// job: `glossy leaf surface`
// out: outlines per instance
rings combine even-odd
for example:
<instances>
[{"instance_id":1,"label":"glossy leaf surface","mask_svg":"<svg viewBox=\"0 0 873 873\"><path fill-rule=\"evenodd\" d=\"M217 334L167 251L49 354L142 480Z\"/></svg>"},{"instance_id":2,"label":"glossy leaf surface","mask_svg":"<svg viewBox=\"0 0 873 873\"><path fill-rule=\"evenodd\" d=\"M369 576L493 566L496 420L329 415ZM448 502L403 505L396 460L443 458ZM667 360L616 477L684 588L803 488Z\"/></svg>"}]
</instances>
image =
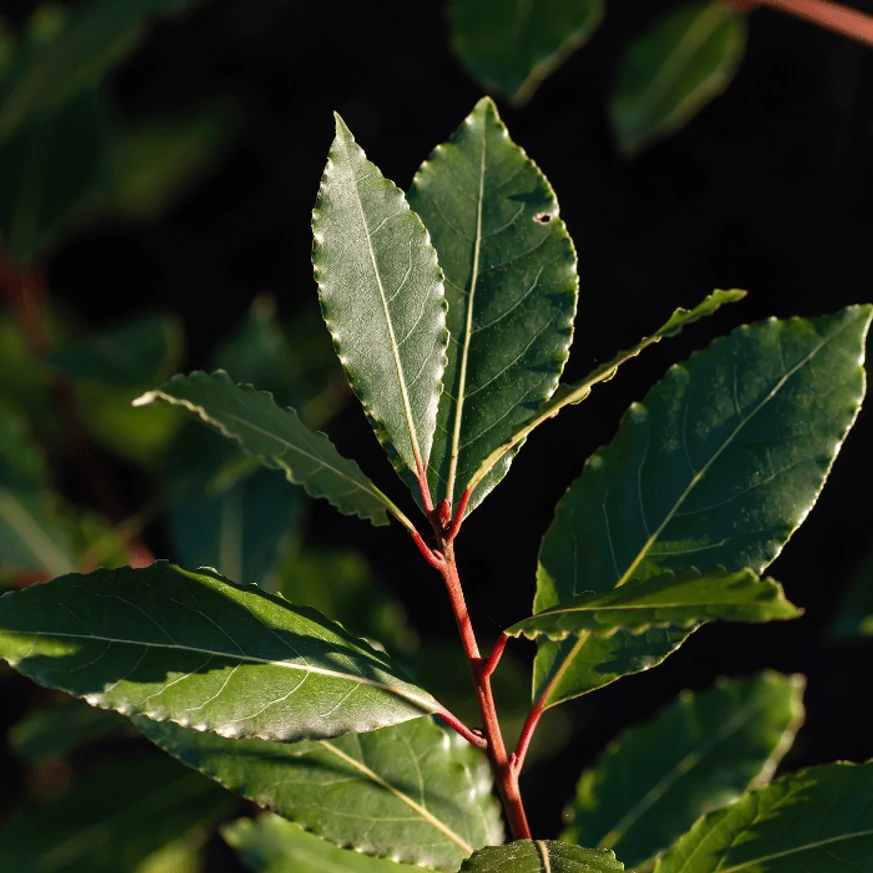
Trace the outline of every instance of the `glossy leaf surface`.
<instances>
[{"instance_id":1,"label":"glossy leaf surface","mask_svg":"<svg viewBox=\"0 0 873 873\"><path fill-rule=\"evenodd\" d=\"M104 765L76 780L69 791L53 800L23 807L0 831L0 869L17 873L116 873L133 870L157 849L197 829L210 827L228 813L233 805L233 797L198 774L188 771L173 760L159 754L148 754L131 760Z\"/></svg>"},{"instance_id":2,"label":"glossy leaf surface","mask_svg":"<svg viewBox=\"0 0 873 873\"><path fill-rule=\"evenodd\" d=\"M242 819L225 825L221 830L222 836L236 850L247 867L255 873L363 873L410 873L419 868L381 858L376 858L338 847L327 841L305 831L298 826L277 816L265 815L254 820Z\"/></svg>"},{"instance_id":3,"label":"glossy leaf surface","mask_svg":"<svg viewBox=\"0 0 873 873\"><path fill-rule=\"evenodd\" d=\"M715 0L707 0L669 11L630 48L622 63L610 105L610 118L618 146L625 154L634 154L653 142L666 137L680 129L706 105L725 90L734 77L744 55L747 35L747 23L744 15L736 13L729 5Z\"/></svg>"},{"instance_id":4,"label":"glossy leaf surface","mask_svg":"<svg viewBox=\"0 0 873 873\"><path fill-rule=\"evenodd\" d=\"M451 339L431 462L430 480L436 500L457 501L482 460L553 394L569 352L578 291L575 253L550 185L534 163L511 141L491 99L482 99L448 143L439 146L417 172L409 194L410 202L429 230L445 274ZM472 497L473 509L508 470L511 454Z\"/></svg>"},{"instance_id":5,"label":"glossy leaf surface","mask_svg":"<svg viewBox=\"0 0 873 873\"><path fill-rule=\"evenodd\" d=\"M452 0L448 5L452 47L464 66L487 90L503 94L518 106L527 102L541 82L566 60L569 55L588 40L601 21L604 12L602 0L540 0L534 3L523 0Z\"/></svg>"},{"instance_id":6,"label":"glossy leaf surface","mask_svg":"<svg viewBox=\"0 0 873 873\"><path fill-rule=\"evenodd\" d=\"M462 860L482 845L503 841L498 805L491 795L491 779L485 757L454 734L443 730L427 717L369 733L353 734L328 741L284 744L250 740L227 740L211 733L197 733L169 724L138 719L137 724L153 742L224 785L339 846L350 847L369 855L450 871L456 870Z\"/></svg>"},{"instance_id":7,"label":"glossy leaf surface","mask_svg":"<svg viewBox=\"0 0 873 873\"><path fill-rule=\"evenodd\" d=\"M634 579L645 580L666 572L682 573L693 567L704 573L721 566L732 572L745 568L761 573L810 511L859 407L864 391L863 352L871 308L865 305L814 319L769 320L741 327L676 367L624 416L614 441L593 455L561 501L541 547L535 613L571 602L583 590L605 593ZM559 644L541 643L535 666L535 688L539 694L547 689L549 706L660 662L685 639L685 631L651 630L637 638L621 632L608 640L592 636Z\"/></svg>"},{"instance_id":8,"label":"glossy leaf surface","mask_svg":"<svg viewBox=\"0 0 873 873\"><path fill-rule=\"evenodd\" d=\"M430 456L448 340L444 287L436 254L421 220L411 211L403 193L369 161L342 120L337 115L336 131L311 221L314 235L313 261L323 314L351 386L399 470L425 470Z\"/></svg>"},{"instance_id":9,"label":"glossy leaf surface","mask_svg":"<svg viewBox=\"0 0 873 873\"><path fill-rule=\"evenodd\" d=\"M539 408L536 414L513 432L509 438L490 453L482 463L471 481L474 487L484 480L509 452L516 451L518 447L535 428L555 416L566 406L578 404L587 398L595 385L612 379L621 365L634 358L647 348L667 337L675 336L684 328L704 317L715 314L723 305L736 302L747 296L745 291L735 289L731 290L716 290L691 310L680 307L675 310L667 322L649 336L642 339L634 346L620 352L609 361L599 366L581 382L560 385L551 398Z\"/></svg>"},{"instance_id":10,"label":"glossy leaf surface","mask_svg":"<svg viewBox=\"0 0 873 873\"><path fill-rule=\"evenodd\" d=\"M633 580L618 588L601 594L583 593L571 604L545 611L515 624L505 631L509 636L525 636L530 639L543 635L554 641L565 640L568 636L589 633L609 635L621 629L640 633L652 627L692 627L703 622L716 620L758 622L796 618L803 613L785 599L781 586L770 578L762 580L748 569L732 573L717 571L702 575L693 570L677 575L669 572L644 581Z\"/></svg>"},{"instance_id":11,"label":"glossy leaf surface","mask_svg":"<svg viewBox=\"0 0 873 873\"><path fill-rule=\"evenodd\" d=\"M766 785L783 755L788 751L803 720L803 678L767 672L749 680L720 680L712 690L697 695L686 691L648 723L627 730L602 753L592 768L582 775L571 811L572 822L561 838L573 843L611 848L631 868L639 866L667 847L702 815L735 802L748 788Z\"/></svg>"},{"instance_id":12,"label":"glossy leaf surface","mask_svg":"<svg viewBox=\"0 0 873 873\"><path fill-rule=\"evenodd\" d=\"M62 347L48 356L48 361L65 375L74 379L84 379L113 387L138 388L166 377L177 366L183 347L183 336L181 324L174 316L146 316L133 319L112 329Z\"/></svg>"},{"instance_id":13,"label":"glossy leaf surface","mask_svg":"<svg viewBox=\"0 0 873 873\"><path fill-rule=\"evenodd\" d=\"M488 847L477 852L461 866L460 873L623 873L624 865L616 860L612 852L605 850L583 848L556 841L533 841L528 840L515 842L502 846Z\"/></svg>"},{"instance_id":14,"label":"glossy leaf surface","mask_svg":"<svg viewBox=\"0 0 873 873\"><path fill-rule=\"evenodd\" d=\"M732 873L828 873L868 870L873 852L873 763L860 765L836 764L812 768L780 779L763 789L745 796L731 806L703 818L666 853L655 869L657 873L710 873L717 870Z\"/></svg>"},{"instance_id":15,"label":"glossy leaf surface","mask_svg":"<svg viewBox=\"0 0 873 873\"><path fill-rule=\"evenodd\" d=\"M182 407L239 444L243 451L258 458L268 467L283 470L288 480L301 485L312 497L323 497L345 514L357 515L376 524L387 524L386 508L390 503L363 473L355 462L342 457L324 434L308 430L292 408L283 409L274 402L272 395L248 385L238 386L221 370L213 374L195 372L187 376L175 376L157 390L149 392L136 400L134 405L143 405L160 400Z\"/></svg>"},{"instance_id":16,"label":"glossy leaf surface","mask_svg":"<svg viewBox=\"0 0 873 873\"><path fill-rule=\"evenodd\" d=\"M68 576L0 598L0 653L12 666L42 684L72 693L99 707L164 719L229 736L258 736L279 740L334 736L353 730L366 730L411 719L437 708L429 694L397 677L389 660L312 609L291 607L286 601L252 586L237 586L214 574L187 572L163 562L144 569L123 569Z\"/></svg>"}]
</instances>

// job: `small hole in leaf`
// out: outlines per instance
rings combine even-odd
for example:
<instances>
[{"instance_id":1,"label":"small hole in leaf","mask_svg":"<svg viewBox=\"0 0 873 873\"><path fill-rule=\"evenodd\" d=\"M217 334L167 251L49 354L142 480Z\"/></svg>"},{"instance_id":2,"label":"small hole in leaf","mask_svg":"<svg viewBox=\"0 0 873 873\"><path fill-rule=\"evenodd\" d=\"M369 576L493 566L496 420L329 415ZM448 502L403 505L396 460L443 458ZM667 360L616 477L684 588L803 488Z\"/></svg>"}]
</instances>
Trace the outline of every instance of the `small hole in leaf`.
<instances>
[{"instance_id":1,"label":"small hole in leaf","mask_svg":"<svg viewBox=\"0 0 873 873\"><path fill-rule=\"evenodd\" d=\"M534 216L533 220L538 223L542 225L547 225L552 219L552 215L548 212L539 212Z\"/></svg>"}]
</instances>

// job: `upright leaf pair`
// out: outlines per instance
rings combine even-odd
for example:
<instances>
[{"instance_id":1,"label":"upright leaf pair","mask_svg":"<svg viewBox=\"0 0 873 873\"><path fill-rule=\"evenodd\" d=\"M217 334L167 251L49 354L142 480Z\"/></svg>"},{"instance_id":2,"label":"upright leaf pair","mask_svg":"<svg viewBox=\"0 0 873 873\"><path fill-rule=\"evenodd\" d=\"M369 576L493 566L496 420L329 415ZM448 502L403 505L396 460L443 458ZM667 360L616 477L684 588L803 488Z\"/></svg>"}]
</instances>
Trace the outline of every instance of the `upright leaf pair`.
<instances>
[{"instance_id":1,"label":"upright leaf pair","mask_svg":"<svg viewBox=\"0 0 873 873\"><path fill-rule=\"evenodd\" d=\"M491 102L483 99L448 143L438 147L417 173L408 197L413 213L402 194L365 157L340 119L313 217L315 266L325 318L352 386L401 472L426 480L434 503L456 504L482 460L553 394L568 354L577 295L575 254L550 186L534 164L510 139ZM512 456L508 455L471 499L473 509L505 474Z\"/></svg>"}]
</instances>

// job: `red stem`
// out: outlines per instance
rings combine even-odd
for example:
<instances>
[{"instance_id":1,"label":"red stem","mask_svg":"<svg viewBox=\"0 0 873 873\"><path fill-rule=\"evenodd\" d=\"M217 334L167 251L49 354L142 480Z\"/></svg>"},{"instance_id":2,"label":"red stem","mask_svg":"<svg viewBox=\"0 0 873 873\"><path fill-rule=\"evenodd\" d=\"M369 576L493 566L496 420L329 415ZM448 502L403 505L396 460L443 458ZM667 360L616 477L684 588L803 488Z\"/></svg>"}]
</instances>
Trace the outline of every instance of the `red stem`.
<instances>
[{"instance_id":1,"label":"red stem","mask_svg":"<svg viewBox=\"0 0 873 873\"><path fill-rule=\"evenodd\" d=\"M490 678L497 666L505 649L508 639L505 633L501 633L494 645L492 652L487 661L482 665L481 669L482 675L486 678Z\"/></svg>"},{"instance_id":2,"label":"red stem","mask_svg":"<svg viewBox=\"0 0 873 873\"><path fill-rule=\"evenodd\" d=\"M516 777L520 774L532 737L545 710L544 701L547 693L546 691L532 707L522 729L512 761Z\"/></svg>"},{"instance_id":3,"label":"red stem","mask_svg":"<svg viewBox=\"0 0 873 873\"><path fill-rule=\"evenodd\" d=\"M482 749L487 749L488 743L482 733L472 730L468 727L459 719L446 709L442 708L435 713L461 736L468 742Z\"/></svg>"},{"instance_id":4,"label":"red stem","mask_svg":"<svg viewBox=\"0 0 873 873\"><path fill-rule=\"evenodd\" d=\"M811 22L823 28L833 31L867 45L873 47L873 16L824 0L753 0L746 2L740 1L741 7L750 6L768 6Z\"/></svg>"},{"instance_id":5,"label":"red stem","mask_svg":"<svg viewBox=\"0 0 873 873\"><path fill-rule=\"evenodd\" d=\"M463 493L461 497L451 525L445 536L446 541L449 543L453 542L463 522L465 516L466 510L472 495L468 488Z\"/></svg>"},{"instance_id":6,"label":"red stem","mask_svg":"<svg viewBox=\"0 0 873 873\"><path fill-rule=\"evenodd\" d=\"M442 572L464 649L467 656L483 722L483 732L487 743L486 750L514 840L531 839L531 835L519 790L517 772L507 754L501 732L491 687L489 667L492 671L505 644L499 641L487 663L482 660L466 604L456 565L453 544L444 541L445 562Z\"/></svg>"}]
</instances>

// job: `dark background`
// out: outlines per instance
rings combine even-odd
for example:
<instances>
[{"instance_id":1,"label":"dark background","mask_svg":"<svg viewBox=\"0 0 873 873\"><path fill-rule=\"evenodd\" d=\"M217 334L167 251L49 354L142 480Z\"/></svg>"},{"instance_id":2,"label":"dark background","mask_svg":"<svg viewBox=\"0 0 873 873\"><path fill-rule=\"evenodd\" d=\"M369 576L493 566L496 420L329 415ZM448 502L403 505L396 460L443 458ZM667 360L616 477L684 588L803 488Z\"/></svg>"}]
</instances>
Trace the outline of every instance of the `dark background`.
<instances>
[{"instance_id":1,"label":"dark background","mask_svg":"<svg viewBox=\"0 0 873 873\"><path fill-rule=\"evenodd\" d=\"M675 305L693 306L714 287L747 287L749 299L647 353L584 403L541 429L520 453L510 474L467 524L458 549L472 614L484 648L502 627L530 612L538 544L559 498L591 452L612 437L622 413L670 364L736 324L769 316L814 315L873 299L870 203L873 192L873 55L863 47L771 11L751 15L748 54L733 85L677 135L630 162L618 157L609 137L603 108L622 49L667 3L614 3L593 40L545 83L523 111L500 107L512 135L551 179L578 251L581 288L575 339L567 376L575 379L663 322ZM231 98L243 112L241 130L221 168L157 224L140 228L101 227L72 237L47 263L52 292L98 327L144 309L174 308L187 323L190 368L204 365L211 349L232 331L256 294L271 291L288 317L317 299L310 264L310 214L332 134L332 109L337 109L384 174L405 189L422 159L457 127L482 93L451 55L442 4L272 0L212 0L185 19L156 25L141 49L111 80L116 104L130 115L179 110L216 91ZM718 674L738 675L765 667L808 675L808 719L786 763L790 767L873 757L873 660L870 643L831 645L822 635L850 573L873 541L868 499L873 468L873 411L861 414L815 511L770 571L808 614L797 622L764 626L708 625L655 672L639 674L572 704L579 726L563 755L533 766L522 781L535 836L551 836L580 770L621 727L648 717L684 687L706 688ZM426 634L450 636L454 625L440 582L396 526L378 530L337 515L322 501L315 509L314 537L324 543L353 544L365 551L383 579L407 601L412 618ZM388 493L411 506L358 409L351 405L329 428L341 451L354 456ZM132 470L114 470L123 498L147 487ZM157 554L167 554L165 533L156 525L147 536ZM13 21L33 4L7 3ZM533 653L530 643L512 644L523 657Z\"/></svg>"}]
</instances>

